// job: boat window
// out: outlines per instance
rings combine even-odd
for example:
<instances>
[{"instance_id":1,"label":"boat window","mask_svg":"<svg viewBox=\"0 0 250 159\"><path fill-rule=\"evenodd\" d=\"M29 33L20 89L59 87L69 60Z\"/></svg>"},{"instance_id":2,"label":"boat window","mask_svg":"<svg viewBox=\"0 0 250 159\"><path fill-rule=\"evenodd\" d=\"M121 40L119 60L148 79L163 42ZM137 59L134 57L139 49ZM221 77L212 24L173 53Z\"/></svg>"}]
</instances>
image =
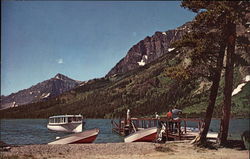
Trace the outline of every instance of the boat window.
<instances>
[{"instance_id":1,"label":"boat window","mask_svg":"<svg viewBox=\"0 0 250 159\"><path fill-rule=\"evenodd\" d=\"M72 122L72 117L69 117L68 120L69 123Z\"/></svg>"},{"instance_id":2,"label":"boat window","mask_svg":"<svg viewBox=\"0 0 250 159\"><path fill-rule=\"evenodd\" d=\"M56 117L56 123L59 123L60 122L58 117L57 119Z\"/></svg>"},{"instance_id":3,"label":"boat window","mask_svg":"<svg viewBox=\"0 0 250 159\"><path fill-rule=\"evenodd\" d=\"M60 118L60 123L63 123L63 117Z\"/></svg>"},{"instance_id":4,"label":"boat window","mask_svg":"<svg viewBox=\"0 0 250 159\"><path fill-rule=\"evenodd\" d=\"M66 122L66 118L64 116L63 118L63 122L65 123Z\"/></svg>"}]
</instances>

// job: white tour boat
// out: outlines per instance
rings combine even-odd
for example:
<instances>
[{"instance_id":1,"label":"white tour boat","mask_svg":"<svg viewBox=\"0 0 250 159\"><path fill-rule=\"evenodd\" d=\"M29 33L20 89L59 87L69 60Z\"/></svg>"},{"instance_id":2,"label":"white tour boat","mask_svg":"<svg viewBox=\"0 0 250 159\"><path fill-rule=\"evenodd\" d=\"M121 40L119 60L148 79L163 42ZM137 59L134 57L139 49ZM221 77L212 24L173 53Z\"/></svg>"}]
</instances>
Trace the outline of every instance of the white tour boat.
<instances>
[{"instance_id":1,"label":"white tour boat","mask_svg":"<svg viewBox=\"0 0 250 159\"><path fill-rule=\"evenodd\" d=\"M82 132L83 124L84 124L82 115L60 115L56 116L53 116L49 117L49 124L48 122L47 127L49 130L58 131L69 132L73 132L77 133L78 132Z\"/></svg>"}]
</instances>

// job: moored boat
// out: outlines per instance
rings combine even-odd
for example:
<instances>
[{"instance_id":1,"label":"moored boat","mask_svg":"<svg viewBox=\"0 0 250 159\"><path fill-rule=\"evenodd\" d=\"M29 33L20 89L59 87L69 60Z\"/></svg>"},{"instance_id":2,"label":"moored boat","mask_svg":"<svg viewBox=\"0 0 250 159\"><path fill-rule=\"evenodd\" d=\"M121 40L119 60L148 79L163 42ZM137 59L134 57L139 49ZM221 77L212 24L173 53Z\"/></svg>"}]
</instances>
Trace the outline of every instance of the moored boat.
<instances>
[{"instance_id":1,"label":"moored boat","mask_svg":"<svg viewBox=\"0 0 250 159\"><path fill-rule=\"evenodd\" d=\"M78 132L82 132L83 124L84 124L82 115L57 115L59 116L55 116L49 117L49 124L48 122L47 127L49 130L58 131L69 132L73 132L77 133Z\"/></svg>"},{"instance_id":2,"label":"moored boat","mask_svg":"<svg viewBox=\"0 0 250 159\"><path fill-rule=\"evenodd\" d=\"M58 140L48 143L49 144L75 144L90 143L94 142L99 133L99 129L95 128L96 129L86 130L80 133L76 133L66 136L62 138L59 138Z\"/></svg>"},{"instance_id":3,"label":"moored boat","mask_svg":"<svg viewBox=\"0 0 250 159\"><path fill-rule=\"evenodd\" d=\"M125 136L124 142L128 143L133 142L151 142L155 140L156 140L157 133L157 129L156 127L152 127L150 128L149 128L142 130L136 132L126 137Z\"/></svg>"}]
</instances>

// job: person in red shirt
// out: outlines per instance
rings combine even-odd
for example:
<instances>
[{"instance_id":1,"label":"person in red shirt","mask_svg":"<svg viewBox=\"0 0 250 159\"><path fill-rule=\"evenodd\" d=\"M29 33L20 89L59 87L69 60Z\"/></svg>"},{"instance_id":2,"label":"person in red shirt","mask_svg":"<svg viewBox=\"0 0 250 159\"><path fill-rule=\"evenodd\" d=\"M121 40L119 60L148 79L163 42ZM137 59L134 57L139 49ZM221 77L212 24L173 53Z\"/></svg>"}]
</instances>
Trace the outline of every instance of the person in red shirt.
<instances>
[{"instance_id":1,"label":"person in red shirt","mask_svg":"<svg viewBox=\"0 0 250 159\"><path fill-rule=\"evenodd\" d=\"M169 129L172 133L173 130L173 121L172 123L173 115L172 110L169 110L166 116L167 116Z\"/></svg>"},{"instance_id":2,"label":"person in red shirt","mask_svg":"<svg viewBox=\"0 0 250 159\"><path fill-rule=\"evenodd\" d=\"M172 119L173 115L171 110L169 110L168 114L167 112L167 117L168 119Z\"/></svg>"}]
</instances>

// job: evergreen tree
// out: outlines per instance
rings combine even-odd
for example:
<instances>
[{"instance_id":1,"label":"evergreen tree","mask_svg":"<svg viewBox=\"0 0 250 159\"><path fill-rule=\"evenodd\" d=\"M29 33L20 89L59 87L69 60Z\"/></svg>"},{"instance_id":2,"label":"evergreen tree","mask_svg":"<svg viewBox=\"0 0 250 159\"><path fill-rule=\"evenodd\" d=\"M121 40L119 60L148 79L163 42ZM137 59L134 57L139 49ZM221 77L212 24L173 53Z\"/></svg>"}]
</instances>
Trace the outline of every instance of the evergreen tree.
<instances>
[{"instance_id":1,"label":"evergreen tree","mask_svg":"<svg viewBox=\"0 0 250 159\"><path fill-rule=\"evenodd\" d=\"M230 114L231 110L231 103L233 84L233 83L234 61L236 56L235 54L236 38L237 38L236 31L236 25L245 25L246 21L246 19L244 13L246 14L249 7L249 3L244 2L246 3L242 2L229 2L222 4L226 8L224 12L226 12L228 16L225 16L226 24L226 29L228 33L228 36L226 40L227 47L226 52L226 60L225 77L224 96L222 112L222 116L221 120L219 138L219 143L220 145L224 145L227 143L227 139L229 127Z\"/></svg>"},{"instance_id":2,"label":"evergreen tree","mask_svg":"<svg viewBox=\"0 0 250 159\"><path fill-rule=\"evenodd\" d=\"M223 33L220 35L222 40L219 44L220 49L220 53L217 59L217 69L214 73L212 85L209 99L209 103L206 114L205 119L205 124L198 138L196 138L196 143L200 144L204 144L206 140L206 136L209 128L213 112L214 107L219 85L221 71L223 58L226 49L226 61L225 82L224 95L223 112L223 116L221 122L221 126L219 136L219 140L220 144L224 144L226 142L227 138L229 124L231 105L231 99L233 80L233 72L235 48L236 30L236 24L246 22L245 15L247 12L249 7L249 3L245 1L236 2L226 1L182 1L182 6L191 10L197 13L193 27L198 29L205 28L210 29L210 31L213 31L215 27Z\"/></svg>"},{"instance_id":3,"label":"evergreen tree","mask_svg":"<svg viewBox=\"0 0 250 159\"><path fill-rule=\"evenodd\" d=\"M183 76L182 74L190 74L186 76L196 79L201 77L206 78L210 81L212 81L212 85L210 91L208 106L206 110L206 114L204 122L205 124L201 132L200 136L196 139L197 143L204 144L206 140L206 136L208 131L212 116L218 92L221 75L222 70L223 66L223 59L226 47L225 43L226 37L227 36L225 32L221 32L213 26L208 27L206 26L198 25L199 18L198 16L193 24L193 28L194 32L183 37L183 39L173 44L176 49L180 51L183 50L183 54L189 56L192 62L189 67L183 68L182 72L186 73L179 73ZM176 72L167 72L169 76L176 78Z\"/></svg>"}]
</instances>

